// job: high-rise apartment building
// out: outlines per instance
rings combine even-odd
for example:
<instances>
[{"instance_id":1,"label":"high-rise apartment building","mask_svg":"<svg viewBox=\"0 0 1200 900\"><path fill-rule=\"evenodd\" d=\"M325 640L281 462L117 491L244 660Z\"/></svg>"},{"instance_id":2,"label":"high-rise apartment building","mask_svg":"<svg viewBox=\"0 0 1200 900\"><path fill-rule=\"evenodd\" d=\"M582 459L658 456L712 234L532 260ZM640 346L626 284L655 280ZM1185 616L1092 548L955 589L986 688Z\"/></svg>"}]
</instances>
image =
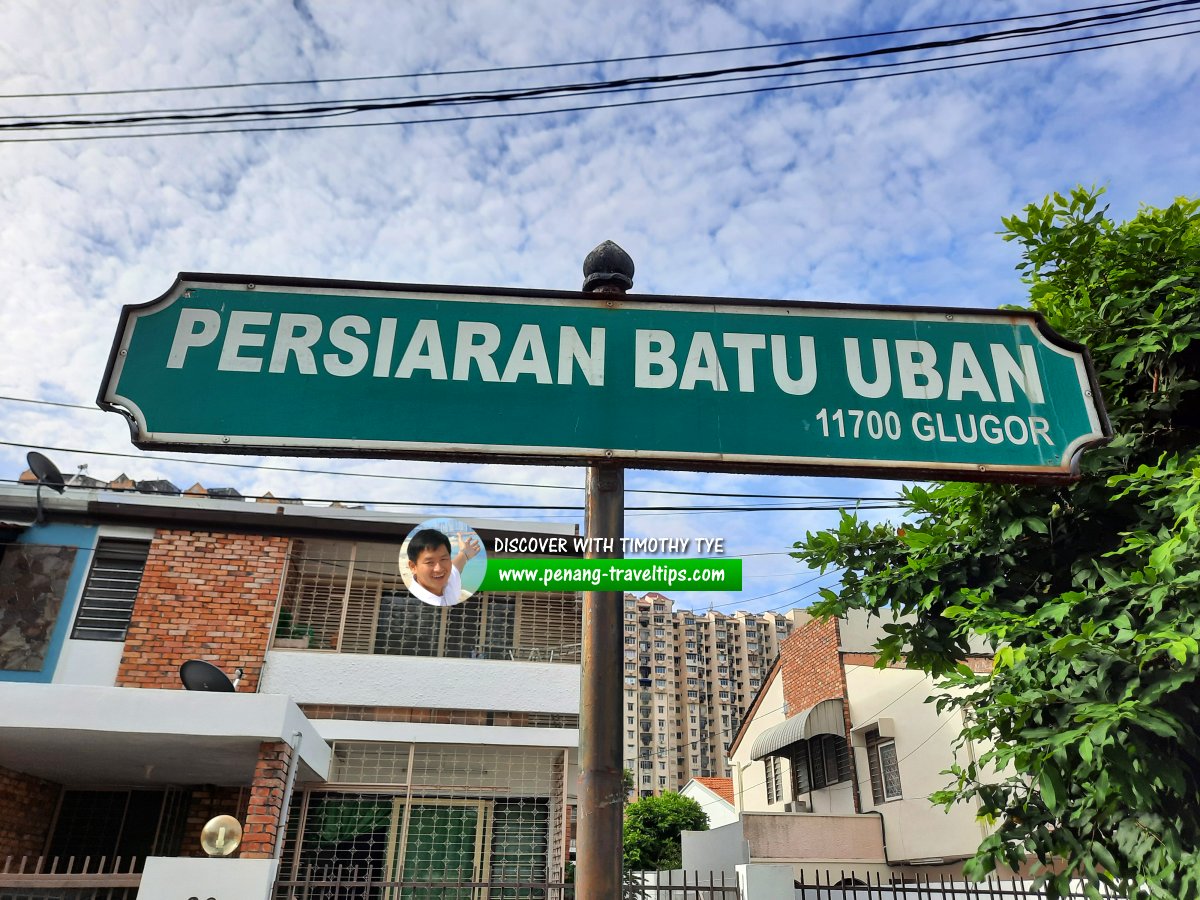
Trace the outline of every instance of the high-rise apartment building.
<instances>
[{"instance_id":1,"label":"high-rise apartment building","mask_svg":"<svg viewBox=\"0 0 1200 900\"><path fill-rule=\"evenodd\" d=\"M691 777L729 777L726 753L735 732L777 653L781 641L809 618L804 610L792 610L785 614L675 610L671 598L652 592L640 598L628 593L624 601L624 698L625 727L624 766L633 772L636 796L648 796L682 788Z\"/></svg>"}]
</instances>

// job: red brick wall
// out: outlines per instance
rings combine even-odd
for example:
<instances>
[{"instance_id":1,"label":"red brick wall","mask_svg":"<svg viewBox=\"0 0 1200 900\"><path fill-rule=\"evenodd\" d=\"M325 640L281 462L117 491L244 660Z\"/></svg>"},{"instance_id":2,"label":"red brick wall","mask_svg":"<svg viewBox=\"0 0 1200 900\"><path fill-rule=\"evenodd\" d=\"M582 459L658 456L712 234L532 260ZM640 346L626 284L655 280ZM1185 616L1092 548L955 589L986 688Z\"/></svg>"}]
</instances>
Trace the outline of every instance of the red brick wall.
<instances>
[{"instance_id":1,"label":"red brick wall","mask_svg":"<svg viewBox=\"0 0 1200 900\"><path fill-rule=\"evenodd\" d=\"M790 717L813 707L822 700L843 699L844 738L849 741L851 726L845 672L839 647L840 643L839 625L836 619L812 619L797 629L780 644L780 660L784 697ZM857 772L853 754L851 754L851 775L853 783L857 785ZM853 793L855 812L861 812L860 799L856 788Z\"/></svg>"},{"instance_id":2,"label":"red brick wall","mask_svg":"<svg viewBox=\"0 0 1200 900\"><path fill-rule=\"evenodd\" d=\"M43 854L60 792L60 785L18 772L0 768L0 861L9 856L19 857L26 856L35 857Z\"/></svg>"},{"instance_id":3,"label":"red brick wall","mask_svg":"<svg viewBox=\"0 0 1200 900\"><path fill-rule=\"evenodd\" d=\"M249 801L243 827L243 838L239 855L244 858L270 858L273 854L276 839L280 836L280 824L286 787L288 765L292 754L292 748L284 742L263 742L260 746L259 757L250 791Z\"/></svg>"},{"instance_id":4,"label":"red brick wall","mask_svg":"<svg viewBox=\"0 0 1200 900\"><path fill-rule=\"evenodd\" d=\"M246 670L239 691L256 692L285 564L288 542L287 538L160 529L153 540L134 609L117 678L117 686L180 689L179 666L188 659L203 659L216 665L232 678L236 667Z\"/></svg>"},{"instance_id":5,"label":"red brick wall","mask_svg":"<svg viewBox=\"0 0 1200 900\"><path fill-rule=\"evenodd\" d=\"M798 714L824 700L845 697L846 691L844 672L840 659L838 621L813 619L796 630L780 644L780 660L784 699L788 706L789 716Z\"/></svg>"}]
</instances>

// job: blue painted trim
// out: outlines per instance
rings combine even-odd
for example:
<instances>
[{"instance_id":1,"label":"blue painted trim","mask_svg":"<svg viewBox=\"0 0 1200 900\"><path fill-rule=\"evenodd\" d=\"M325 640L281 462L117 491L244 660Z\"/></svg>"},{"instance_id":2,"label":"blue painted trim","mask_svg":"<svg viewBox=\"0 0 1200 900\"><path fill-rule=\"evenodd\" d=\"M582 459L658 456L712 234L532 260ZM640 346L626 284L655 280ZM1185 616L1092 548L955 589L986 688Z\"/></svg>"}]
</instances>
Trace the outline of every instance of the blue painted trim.
<instances>
[{"instance_id":1,"label":"blue painted trim","mask_svg":"<svg viewBox=\"0 0 1200 900\"><path fill-rule=\"evenodd\" d=\"M98 528L94 526L48 524L31 526L18 536L16 543L24 544L74 547L77 551L41 671L0 671L0 682L52 683L59 658L71 629L78 603L98 539Z\"/></svg>"}]
</instances>

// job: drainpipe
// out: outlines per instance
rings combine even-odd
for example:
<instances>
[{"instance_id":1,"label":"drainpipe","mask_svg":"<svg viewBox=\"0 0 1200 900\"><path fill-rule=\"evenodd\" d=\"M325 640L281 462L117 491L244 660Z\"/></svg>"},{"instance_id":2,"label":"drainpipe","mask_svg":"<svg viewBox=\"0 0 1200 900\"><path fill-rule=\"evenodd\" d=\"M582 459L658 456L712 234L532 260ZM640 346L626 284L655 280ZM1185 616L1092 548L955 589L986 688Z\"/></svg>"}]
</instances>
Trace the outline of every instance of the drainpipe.
<instances>
[{"instance_id":1,"label":"drainpipe","mask_svg":"<svg viewBox=\"0 0 1200 900\"><path fill-rule=\"evenodd\" d=\"M285 839L295 779L300 756L300 749L303 735L299 730L292 734L292 753L289 765L277 839L272 858L278 860L281 856Z\"/></svg>"},{"instance_id":2,"label":"drainpipe","mask_svg":"<svg viewBox=\"0 0 1200 900\"><path fill-rule=\"evenodd\" d=\"M892 866L893 864L889 857L886 830L886 821L881 812L877 810L868 810L865 814L873 814L879 816L881 828L881 832L883 851L885 862L888 866Z\"/></svg>"}]
</instances>

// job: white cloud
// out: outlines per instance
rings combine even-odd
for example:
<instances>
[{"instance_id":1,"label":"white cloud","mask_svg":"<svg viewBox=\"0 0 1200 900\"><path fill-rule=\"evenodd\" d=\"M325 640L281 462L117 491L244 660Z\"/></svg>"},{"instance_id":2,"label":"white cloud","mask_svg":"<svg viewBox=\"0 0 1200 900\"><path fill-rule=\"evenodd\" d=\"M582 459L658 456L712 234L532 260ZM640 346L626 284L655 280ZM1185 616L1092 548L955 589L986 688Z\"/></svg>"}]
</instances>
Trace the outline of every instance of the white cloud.
<instances>
[{"instance_id":1,"label":"white cloud","mask_svg":"<svg viewBox=\"0 0 1200 900\"><path fill-rule=\"evenodd\" d=\"M222 135L56 144L0 144L0 394L88 403L95 397L122 305L146 302L165 291L179 270L576 289L583 255L602 239L614 238L635 256L635 290L654 293L983 306L1021 300L1015 248L998 240L1001 216L1077 182L1109 184L1118 215L1195 190L1197 126L1191 115L1200 67L1193 37L1173 41L1011 65L756 95L513 119L254 135ZM806 9L803 24L772 2L643 4L445 3L188 3L184 1L52 4L24 0L0 7L0 94L401 73L672 52L878 30L962 18L961 4L909 4L900 23L886 4L830 4ZM243 91L0 101L0 115L356 97L515 86L726 65L735 57L720 55L607 66ZM165 475L184 487L198 480L280 495L452 501L579 502L578 492L446 486L215 468L201 456L186 464L54 453L65 469L88 462L94 475ZM783 551L807 529L829 525L835 513L699 514L630 518L631 532L726 533L735 552ZM113 415L0 401L5 441L131 453L126 425ZM379 462L259 460L270 464L544 484L582 484L581 470ZM630 484L788 493L879 492L872 482L631 472ZM748 557L746 598L788 586L789 557ZM0 446L0 468L12 478L23 468L23 451ZM1041 3L997 5L988 15L1047 11ZM540 101L522 109L577 105L577 101Z\"/></svg>"}]
</instances>

